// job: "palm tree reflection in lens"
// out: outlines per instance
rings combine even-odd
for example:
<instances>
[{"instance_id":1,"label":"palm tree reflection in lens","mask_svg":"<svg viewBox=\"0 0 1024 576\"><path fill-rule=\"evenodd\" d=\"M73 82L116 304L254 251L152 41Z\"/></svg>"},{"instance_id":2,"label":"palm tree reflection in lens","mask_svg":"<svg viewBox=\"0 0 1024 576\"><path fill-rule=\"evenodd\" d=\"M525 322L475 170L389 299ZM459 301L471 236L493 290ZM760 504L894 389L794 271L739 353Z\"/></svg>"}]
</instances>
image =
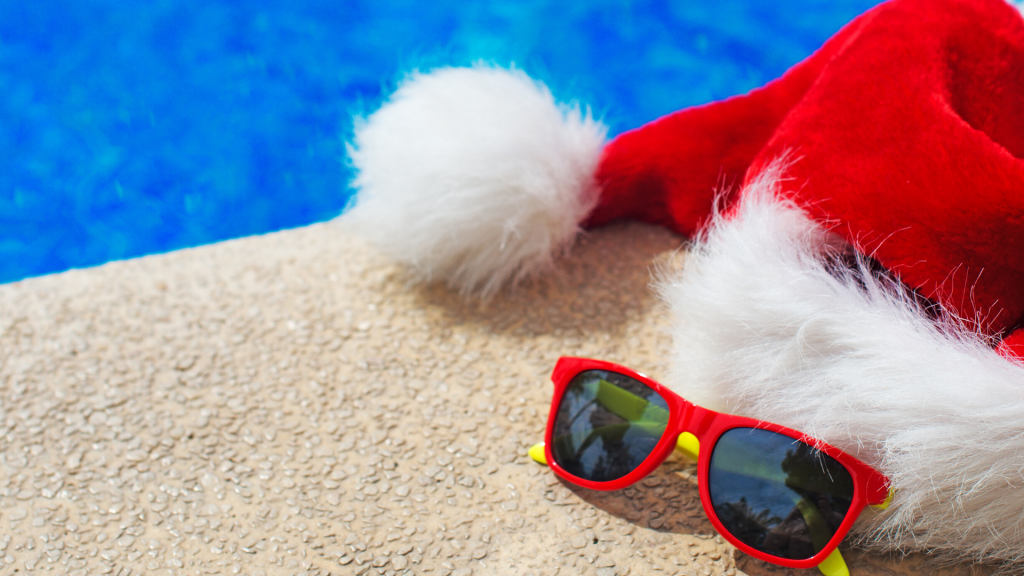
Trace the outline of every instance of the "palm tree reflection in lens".
<instances>
[{"instance_id":1,"label":"palm tree reflection in lens","mask_svg":"<svg viewBox=\"0 0 1024 576\"><path fill-rule=\"evenodd\" d=\"M577 477L597 482L611 481L623 477L640 465L651 453L665 432L670 417L666 401L647 385L626 376L605 370L589 370L580 373L570 382L560 401L552 437L552 455L562 468Z\"/></svg>"},{"instance_id":2,"label":"palm tree reflection in lens","mask_svg":"<svg viewBox=\"0 0 1024 576\"><path fill-rule=\"evenodd\" d=\"M708 484L713 508L720 521L732 535L753 548L780 558L795 559L809 559L825 547L846 516L853 499L853 481L851 475L838 461L806 444L783 434L752 428L736 428L724 432L715 445L708 474Z\"/></svg>"}]
</instances>

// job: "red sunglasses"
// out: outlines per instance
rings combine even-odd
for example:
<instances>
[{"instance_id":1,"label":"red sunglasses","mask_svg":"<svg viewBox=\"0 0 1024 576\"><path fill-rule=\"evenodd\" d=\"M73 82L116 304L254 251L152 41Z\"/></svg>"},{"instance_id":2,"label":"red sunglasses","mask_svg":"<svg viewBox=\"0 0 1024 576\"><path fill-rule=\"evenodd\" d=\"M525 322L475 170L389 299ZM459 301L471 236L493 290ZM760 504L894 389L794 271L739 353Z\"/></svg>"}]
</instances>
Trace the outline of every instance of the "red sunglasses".
<instances>
[{"instance_id":1,"label":"red sunglasses","mask_svg":"<svg viewBox=\"0 0 1024 576\"><path fill-rule=\"evenodd\" d=\"M555 390L544 442L530 449L531 458L548 465L563 479L591 490L618 490L634 484L655 470L676 448L697 461L700 496L705 512L718 532L741 551L760 559L791 568L818 568L827 576L841 576L850 574L837 547L866 505L885 509L892 496L886 476L843 451L784 426L758 420L716 412L697 406L642 374L612 363L590 359L561 357L552 374Z\"/></svg>"}]
</instances>

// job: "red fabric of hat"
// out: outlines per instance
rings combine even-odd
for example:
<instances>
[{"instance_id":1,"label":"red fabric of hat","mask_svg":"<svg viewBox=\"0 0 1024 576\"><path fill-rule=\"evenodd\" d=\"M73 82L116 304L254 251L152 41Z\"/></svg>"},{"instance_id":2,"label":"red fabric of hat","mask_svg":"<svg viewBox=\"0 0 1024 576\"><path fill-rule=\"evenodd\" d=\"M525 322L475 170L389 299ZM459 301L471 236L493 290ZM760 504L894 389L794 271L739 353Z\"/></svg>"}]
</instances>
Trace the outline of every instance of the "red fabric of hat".
<instances>
[{"instance_id":1,"label":"red fabric of hat","mask_svg":"<svg viewBox=\"0 0 1024 576\"><path fill-rule=\"evenodd\" d=\"M788 153L793 160L788 170L793 198L817 221L827 222L862 253L874 257L903 282L991 335L1005 334L1020 324L1024 315L1024 83L1024 22L1013 8L997 0L898 0L876 7L842 29L815 54L763 88L724 101L677 112L616 138L607 146L597 174L603 194L587 225L593 226L626 216L664 225L692 237L709 218L716 192L724 188L726 204L736 201L738 191L769 162Z\"/></svg>"}]
</instances>

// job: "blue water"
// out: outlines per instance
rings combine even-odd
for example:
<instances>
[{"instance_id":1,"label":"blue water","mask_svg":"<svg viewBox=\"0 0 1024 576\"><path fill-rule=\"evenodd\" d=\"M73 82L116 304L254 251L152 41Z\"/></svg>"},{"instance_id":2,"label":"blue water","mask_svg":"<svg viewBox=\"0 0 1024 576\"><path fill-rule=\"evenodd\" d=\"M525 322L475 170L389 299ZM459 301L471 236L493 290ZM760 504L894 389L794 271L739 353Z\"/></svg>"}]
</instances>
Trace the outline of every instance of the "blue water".
<instances>
[{"instance_id":1,"label":"blue water","mask_svg":"<svg viewBox=\"0 0 1024 576\"><path fill-rule=\"evenodd\" d=\"M351 136L351 115L372 110L404 71L417 67L468 63L480 58L518 66L549 83L557 96L590 104L617 133L679 108L744 92L777 76L876 0L794 0L784 3L743 0L579 2L528 0L482 3L461 0L275 1L264 2L83 0L47 1L0 0L0 282L327 220L337 215L348 201L350 171L344 160L344 142Z\"/></svg>"}]
</instances>

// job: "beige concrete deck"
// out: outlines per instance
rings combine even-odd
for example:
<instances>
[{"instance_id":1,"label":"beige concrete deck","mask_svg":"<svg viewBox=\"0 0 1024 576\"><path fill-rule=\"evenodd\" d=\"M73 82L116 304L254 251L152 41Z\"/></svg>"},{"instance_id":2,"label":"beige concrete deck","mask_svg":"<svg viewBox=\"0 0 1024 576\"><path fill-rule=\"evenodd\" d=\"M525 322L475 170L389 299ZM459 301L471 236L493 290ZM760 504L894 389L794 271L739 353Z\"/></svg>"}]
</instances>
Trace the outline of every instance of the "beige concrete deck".
<instances>
[{"instance_id":1,"label":"beige concrete deck","mask_svg":"<svg viewBox=\"0 0 1024 576\"><path fill-rule=\"evenodd\" d=\"M463 301L442 287L412 287L402 270L328 224L40 278L0 287L0 574L375 574L466 575L817 574L779 569L739 554L715 536L699 505L691 464L673 460L637 487L618 493L596 493L564 486L524 453L541 436L551 394L548 373L559 354L585 355L620 361L657 377L667 372L664 310L647 289L650 262L670 257L681 241L663 230L634 224L606 228L586 237L557 273L483 305ZM846 551L854 576L900 574L987 575L988 569L963 565L937 569L918 557L902 559Z\"/></svg>"}]
</instances>

